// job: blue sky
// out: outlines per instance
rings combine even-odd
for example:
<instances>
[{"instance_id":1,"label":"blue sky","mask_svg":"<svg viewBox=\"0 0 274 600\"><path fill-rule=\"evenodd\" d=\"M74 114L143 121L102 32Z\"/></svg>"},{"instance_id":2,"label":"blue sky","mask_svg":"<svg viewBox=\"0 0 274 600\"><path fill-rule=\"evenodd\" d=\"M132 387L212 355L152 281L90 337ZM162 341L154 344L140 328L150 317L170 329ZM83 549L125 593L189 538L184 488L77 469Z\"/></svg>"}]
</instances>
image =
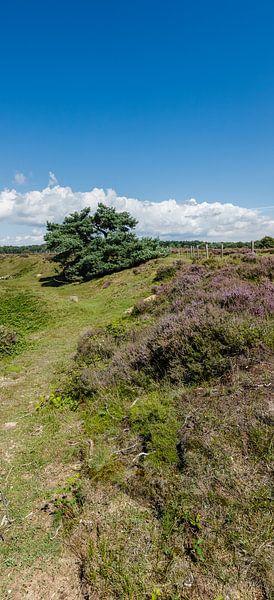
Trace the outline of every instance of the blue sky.
<instances>
[{"instance_id":1,"label":"blue sky","mask_svg":"<svg viewBox=\"0 0 274 600\"><path fill-rule=\"evenodd\" d=\"M154 202L175 198L179 203L193 197L200 203L229 203L248 209L259 209L259 213L274 218L274 1L208 1L102 0L55 1L11 0L1 4L0 69L0 190L15 188L21 196L14 203L22 205L29 190L40 191L48 186L48 171L54 172L60 187L70 186L75 192L85 192L94 188L114 188L118 196ZM20 230L30 232L27 226L42 226L39 220L28 223L17 216L16 210L5 212L6 196L0 196L0 239Z\"/></svg>"}]
</instances>

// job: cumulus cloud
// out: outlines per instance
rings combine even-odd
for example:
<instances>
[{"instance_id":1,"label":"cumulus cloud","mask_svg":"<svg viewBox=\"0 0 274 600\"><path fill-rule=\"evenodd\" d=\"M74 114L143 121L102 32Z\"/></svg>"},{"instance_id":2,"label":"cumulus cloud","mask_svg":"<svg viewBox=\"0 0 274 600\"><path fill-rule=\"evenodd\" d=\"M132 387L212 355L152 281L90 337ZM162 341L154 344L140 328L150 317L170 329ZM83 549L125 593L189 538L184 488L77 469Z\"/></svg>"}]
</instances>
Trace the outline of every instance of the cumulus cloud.
<instances>
[{"instance_id":1,"label":"cumulus cloud","mask_svg":"<svg viewBox=\"0 0 274 600\"><path fill-rule=\"evenodd\" d=\"M14 245L18 246L25 245L39 245L43 243L43 233L40 229L38 234L36 230L32 230L29 234L17 235L8 235L0 238L0 246L7 245Z\"/></svg>"},{"instance_id":2,"label":"cumulus cloud","mask_svg":"<svg viewBox=\"0 0 274 600\"><path fill-rule=\"evenodd\" d=\"M22 184L26 183L27 177L22 172L18 172L15 174L14 181L15 183L19 185L24 185Z\"/></svg>"},{"instance_id":3,"label":"cumulus cloud","mask_svg":"<svg viewBox=\"0 0 274 600\"><path fill-rule=\"evenodd\" d=\"M210 202L199 202L194 199L181 202L171 199L158 202L142 201L135 198L117 195L113 189L103 190L98 187L86 192L75 192L69 187L63 187L55 183L56 177L51 172L49 185L45 189L21 193L13 189L0 191L0 227L8 225L10 230L13 225L22 225L22 235L28 237L16 242L14 237L14 243L39 243L42 239L47 221L62 222L65 216L74 211L78 211L87 206L95 211L99 201L120 211L128 211L139 221L136 231L139 235L158 236L162 239L197 239L223 241L230 240L232 241L258 239L266 235L274 235L274 220L262 214L259 210L244 208L231 203Z\"/></svg>"}]
</instances>

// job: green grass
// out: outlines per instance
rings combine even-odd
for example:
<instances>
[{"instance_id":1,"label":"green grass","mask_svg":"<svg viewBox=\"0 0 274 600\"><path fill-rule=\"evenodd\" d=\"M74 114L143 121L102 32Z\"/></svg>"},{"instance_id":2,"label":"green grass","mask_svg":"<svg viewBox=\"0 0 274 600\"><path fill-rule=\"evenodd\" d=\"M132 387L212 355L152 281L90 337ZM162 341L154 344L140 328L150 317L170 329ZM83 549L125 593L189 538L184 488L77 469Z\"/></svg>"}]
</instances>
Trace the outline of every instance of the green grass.
<instances>
[{"instance_id":1,"label":"green grass","mask_svg":"<svg viewBox=\"0 0 274 600\"><path fill-rule=\"evenodd\" d=\"M3 356L0 368L1 423L17 422L15 429L1 429L0 450L3 457L1 471L1 488L7 500L11 523L1 528L4 540L0 547L0 568L2 585L1 592L3 598L8 597L7 589L22 590L23 573L27 581L31 580L33 572L42 566L53 569L60 559L62 547L62 532L55 537L54 519L40 508L58 486L62 487L79 466L79 458L85 445L81 414L50 404L37 412L36 406L51 393L51 388L60 384L67 376L67 370L76 348L80 331L93 326L106 326L112 331L119 329L128 319L124 314L126 309L140 299L149 295L159 261L142 266L137 275L130 270L80 285L67 285L59 287L44 286L37 274L47 277L54 273L54 267L45 257L36 255L28 257L8 256L0 258L0 276L10 275L14 278L0 280L0 324L4 323L16 331L19 341L14 356ZM76 294L80 302L74 303L68 298ZM1 504L0 522L5 514L5 507ZM106 279L112 283L107 289L102 287Z\"/></svg>"}]
</instances>

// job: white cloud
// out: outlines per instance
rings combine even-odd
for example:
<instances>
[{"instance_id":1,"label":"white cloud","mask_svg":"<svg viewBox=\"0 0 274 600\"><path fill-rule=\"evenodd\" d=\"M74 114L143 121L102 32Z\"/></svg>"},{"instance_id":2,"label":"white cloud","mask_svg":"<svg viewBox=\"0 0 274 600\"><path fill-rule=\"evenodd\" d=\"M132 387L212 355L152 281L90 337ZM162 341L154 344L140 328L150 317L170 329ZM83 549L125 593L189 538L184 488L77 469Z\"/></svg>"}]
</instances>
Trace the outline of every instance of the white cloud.
<instances>
[{"instance_id":1,"label":"white cloud","mask_svg":"<svg viewBox=\"0 0 274 600\"><path fill-rule=\"evenodd\" d=\"M27 178L22 172L18 172L15 174L14 181L15 183L19 185L24 185L22 184L26 183Z\"/></svg>"},{"instance_id":2,"label":"white cloud","mask_svg":"<svg viewBox=\"0 0 274 600\"><path fill-rule=\"evenodd\" d=\"M0 222L11 231L12 226L16 226L16 234L18 229L18 224L22 226L22 238L20 242L14 236L14 243L39 243L42 239L46 222L51 221L62 222L65 216L86 206L90 206L92 211L96 209L98 202L102 202L109 206L113 206L119 211L128 211L139 221L136 232L140 235L158 236L163 239L181 239L228 240L232 241L258 239L266 235L274 235L274 219L264 216L259 210L245 208L229 203L224 204L220 202L198 202L193 199L182 202L171 199L159 202L141 201L137 199L117 195L115 191L111 189L106 190L95 188L86 192L75 192L69 187L62 187L54 183L53 174L50 174L51 185L42 190L31 191L23 193L13 190L4 190L0 192Z\"/></svg>"},{"instance_id":3,"label":"white cloud","mask_svg":"<svg viewBox=\"0 0 274 600\"><path fill-rule=\"evenodd\" d=\"M55 175L52 171L49 171L49 177L48 186L50 187L58 185L58 181Z\"/></svg>"},{"instance_id":4,"label":"white cloud","mask_svg":"<svg viewBox=\"0 0 274 600\"><path fill-rule=\"evenodd\" d=\"M33 229L30 234L26 235L14 235L12 236L10 235L0 238L0 246L3 245L38 245L42 243L43 243L43 233L40 229L39 233L36 233Z\"/></svg>"}]
</instances>

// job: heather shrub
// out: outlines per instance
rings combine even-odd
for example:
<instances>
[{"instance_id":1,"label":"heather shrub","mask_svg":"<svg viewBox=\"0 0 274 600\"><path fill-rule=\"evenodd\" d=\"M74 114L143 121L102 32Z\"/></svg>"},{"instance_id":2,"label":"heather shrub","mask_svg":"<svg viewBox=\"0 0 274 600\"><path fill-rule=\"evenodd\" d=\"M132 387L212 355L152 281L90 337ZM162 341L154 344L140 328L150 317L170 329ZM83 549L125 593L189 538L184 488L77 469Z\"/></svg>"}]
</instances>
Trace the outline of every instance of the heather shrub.
<instances>
[{"instance_id":1,"label":"heather shrub","mask_svg":"<svg viewBox=\"0 0 274 600\"><path fill-rule=\"evenodd\" d=\"M243 262L239 265L238 270L239 275L244 279L250 279L255 281L259 281L265 278L269 278L272 282L274 278L274 256L270 255L257 257L256 261L251 263Z\"/></svg>"},{"instance_id":2,"label":"heather shrub","mask_svg":"<svg viewBox=\"0 0 274 600\"><path fill-rule=\"evenodd\" d=\"M174 382L181 380L190 383L197 382L221 375L230 367L232 358L243 354L247 354L252 347L260 343L261 329L255 326L252 321L245 320L235 317L228 318L221 310L213 306L206 307L202 306L187 318L185 312L177 315L165 315L151 331L139 356L137 351L135 356L130 359L131 365L138 370L142 369L156 379L167 378Z\"/></svg>"},{"instance_id":3,"label":"heather shrub","mask_svg":"<svg viewBox=\"0 0 274 600\"><path fill-rule=\"evenodd\" d=\"M137 316L146 313L149 309L150 308L149 304L144 302L144 300L137 301L133 308L131 313L133 316Z\"/></svg>"},{"instance_id":4,"label":"heather shrub","mask_svg":"<svg viewBox=\"0 0 274 600\"><path fill-rule=\"evenodd\" d=\"M104 330L93 330L83 335L79 343L77 355L78 365L85 365L76 374L74 383L78 394L84 397L122 384L126 388L147 389L156 382L167 380L174 384L181 382L191 384L221 376L228 371L238 358L246 359L252 356L253 350L265 344L271 346L273 342L271 323L268 319L274 312L274 285L265 275L270 269L268 257L256 259L256 263L245 263L238 264L222 263L208 267L204 264L180 263L175 279L161 284L157 287L157 301L150 304L142 301L136 304L134 315L139 317L139 326L131 331L125 330L123 323L118 323L117 327L110 325ZM258 281L250 281L246 278L241 278L241 270L253 268L254 264L261 274ZM148 325L144 326L142 312L153 311Z\"/></svg>"},{"instance_id":5,"label":"heather shrub","mask_svg":"<svg viewBox=\"0 0 274 600\"><path fill-rule=\"evenodd\" d=\"M225 287L221 292L219 297L220 305L231 311L247 311L254 315L261 316L274 313L274 286L269 280L257 286L253 286L240 282L236 284Z\"/></svg>"},{"instance_id":6,"label":"heather shrub","mask_svg":"<svg viewBox=\"0 0 274 600\"><path fill-rule=\"evenodd\" d=\"M220 296L220 304L226 308L238 311L245 310L254 300L255 294L255 290L251 289L248 285L240 283L230 287L227 287L221 291Z\"/></svg>"},{"instance_id":7,"label":"heather shrub","mask_svg":"<svg viewBox=\"0 0 274 600\"><path fill-rule=\"evenodd\" d=\"M174 276L176 272L176 267L175 263L172 265L166 265L162 266L157 269L155 277L155 281L161 281L170 278Z\"/></svg>"},{"instance_id":8,"label":"heather shrub","mask_svg":"<svg viewBox=\"0 0 274 600\"><path fill-rule=\"evenodd\" d=\"M152 286L152 293L158 295L164 294L164 293L169 291L169 287L168 283L162 283L159 285Z\"/></svg>"},{"instance_id":9,"label":"heather shrub","mask_svg":"<svg viewBox=\"0 0 274 600\"><path fill-rule=\"evenodd\" d=\"M246 263L256 263L259 259L258 255L254 252L250 252L250 253L243 254L242 259L243 262Z\"/></svg>"},{"instance_id":10,"label":"heather shrub","mask_svg":"<svg viewBox=\"0 0 274 600\"><path fill-rule=\"evenodd\" d=\"M175 280L171 282L169 289L164 289L164 293L165 293L169 300L177 299L181 299L182 296L188 298L190 294L193 295L196 290L200 285L205 275L206 270L203 266L199 265L191 265L189 268L185 267L180 270Z\"/></svg>"},{"instance_id":11,"label":"heather shrub","mask_svg":"<svg viewBox=\"0 0 274 600\"><path fill-rule=\"evenodd\" d=\"M105 330L101 329L92 329L83 333L78 343L76 358L79 362L83 362L87 364L95 364L101 361L108 360L113 355L116 345L113 336Z\"/></svg>"}]
</instances>

